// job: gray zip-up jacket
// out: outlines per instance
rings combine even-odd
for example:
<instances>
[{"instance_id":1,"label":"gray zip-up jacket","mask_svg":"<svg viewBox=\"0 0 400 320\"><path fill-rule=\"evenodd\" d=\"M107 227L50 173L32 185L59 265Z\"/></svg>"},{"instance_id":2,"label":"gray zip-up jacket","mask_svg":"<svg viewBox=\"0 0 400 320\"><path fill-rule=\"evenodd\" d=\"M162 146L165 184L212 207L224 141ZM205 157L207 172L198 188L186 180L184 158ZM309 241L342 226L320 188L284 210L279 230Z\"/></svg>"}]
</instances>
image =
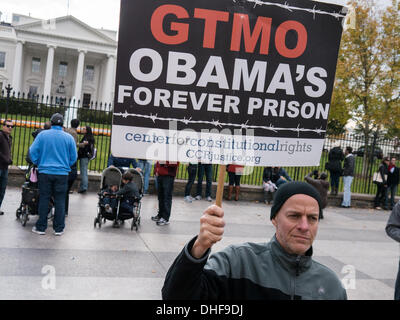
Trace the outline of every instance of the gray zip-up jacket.
<instances>
[{"instance_id":1,"label":"gray zip-up jacket","mask_svg":"<svg viewBox=\"0 0 400 320\"><path fill-rule=\"evenodd\" d=\"M390 216L387 223L386 229L385 229L388 236L395 240L395 241L400 242L400 200L394 207Z\"/></svg>"},{"instance_id":2,"label":"gray zip-up jacket","mask_svg":"<svg viewBox=\"0 0 400 320\"><path fill-rule=\"evenodd\" d=\"M210 250L200 259L196 259L191 256L190 252L196 238L191 240L176 259L167 274L162 291L162 299L176 299L243 300L287 300L291 299L326 300L347 300L347 294L336 274L328 268L312 260L312 246L307 252L305 256L289 255L280 245L274 236L270 242L258 244L250 243L234 246L230 246L225 249L210 256Z\"/></svg>"}]
</instances>

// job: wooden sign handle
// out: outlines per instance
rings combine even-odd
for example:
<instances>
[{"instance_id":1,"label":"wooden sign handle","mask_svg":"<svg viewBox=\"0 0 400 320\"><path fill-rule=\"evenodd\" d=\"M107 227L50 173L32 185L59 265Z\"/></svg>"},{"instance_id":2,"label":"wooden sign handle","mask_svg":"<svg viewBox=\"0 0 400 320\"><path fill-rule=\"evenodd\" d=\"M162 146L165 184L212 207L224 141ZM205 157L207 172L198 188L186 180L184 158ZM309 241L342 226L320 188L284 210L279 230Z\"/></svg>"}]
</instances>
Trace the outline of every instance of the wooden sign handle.
<instances>
[{"instance_id":1,"label":"wooden sign handle","mask_svg":"<svg viewBox=\"0 0 400 320\"><path fill-rule=\"evenodd\" d=\"M224 189L224 183L226 171L226 165L220 165L219 168L218 181L216 197L216 205L222 208L222 201Z\"/></svg>"}]
</instances>

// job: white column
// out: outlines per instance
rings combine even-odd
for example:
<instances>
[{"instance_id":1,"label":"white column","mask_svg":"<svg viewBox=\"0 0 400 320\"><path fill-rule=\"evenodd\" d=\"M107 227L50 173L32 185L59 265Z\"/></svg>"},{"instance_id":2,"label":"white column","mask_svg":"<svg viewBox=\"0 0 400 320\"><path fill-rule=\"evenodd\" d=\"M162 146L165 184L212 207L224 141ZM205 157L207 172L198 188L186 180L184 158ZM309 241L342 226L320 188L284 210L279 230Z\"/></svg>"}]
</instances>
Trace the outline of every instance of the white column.
<instances>
[{"instance_id":1,"label":"white column","mask_svg":"<svg viewBox=\"0 0 400 320\"><path fill-rule=\"evenodd\" d=\"M54 59L56 46L50 45L48 45L48 53L46 69L44 86L44 90L43 93L45 101L48 97L50 100L51 94L51 90L53 71Z\"/></svg>"},{"instance_id":2,"label":"white column","mask_svg":"<svg viewBox=\"0 0 400 320\"><path fill-rule=\"evenodd\" d=\"M23 46L25 42L20 40L18 40L16 47L13 74L13 80L12 84L13 90L16 94L17 96L21 89L21 85L22 73L23 67L22 69L23 63Z\"/></svg>"},{"instance_id":3,"label":"white column","mask_svg":"<svg viewBox=\"0 0 400 320\"><path fill-rule=\"evenodd\" d=\"M113 84L113 78L115 67L115 56L113 55L107 55L108 60L107 61L105 72L103 80L103 90L102 99L101 101L104 105L104 103L108 105L108 104L112 103L112 94L114 82Z\"/></svg>"},{"instance_id":4,"label":"white column","mask_svg":"<svg viewBox=\"0 0 400 320\"><path fill-rule=\"evenodd\" d=\"M74 97L78 100L81 100L82 92L83 77L84 71L84 66L85 54L88 52L84 50L79 50L79 55L77 67L75 83Z\"/></svg>"}]
</instances>

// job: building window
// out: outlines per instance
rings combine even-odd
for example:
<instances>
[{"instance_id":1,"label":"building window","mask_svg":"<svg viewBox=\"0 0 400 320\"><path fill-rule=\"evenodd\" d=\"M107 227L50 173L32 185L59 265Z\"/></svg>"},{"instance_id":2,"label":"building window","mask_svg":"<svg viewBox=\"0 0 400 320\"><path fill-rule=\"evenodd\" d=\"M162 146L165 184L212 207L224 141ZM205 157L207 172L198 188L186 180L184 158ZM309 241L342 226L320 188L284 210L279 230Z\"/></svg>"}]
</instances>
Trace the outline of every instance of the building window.
<instances>
[{"instance_id":1,"label":"building window","mask_svg":"<svg viewBox=\"0 0 400 320\"><path fill-rule=\"evenodd\" d=\"M68 64L67 62L60 62L59 67L59 77L63 77L63 78L67 76Z\"/></svg>"},{"instance_id":2,"label":"building window","mask_svg":"<svg viewBox=\"0 0 400 320\"><path fill-rule=\"evenodd\" d=\"M41 60L42 59L33 57L32 60L32 73L40 73L40 66Z\"/></svg>"},{"instance_id":3,"label":"building window","mask_svg":"<svg viewBox=\"0 0 400 320\"><path fill-rule=\"evenodd\" d=\"M3 91L2 93L3 89L3 82L0 82L0 94L3 95Z\"/></svg>"},{"instance_id":4,"label":"building window","mask_svg":"<svg viewBox=\"0 0 400 320\"><path fill-rule=\"evenodd\" d=\"M36 86L30 86L29 89L28 97L32 97L36 96L38 91L38 87Z\"/></svg>"},{"instance_id":5,"label":"building window","mask_svg":"<svg viewBox=\"0 0 400 320\"><path fill-rule=\"evenodd\" d=\"M85 108L90 108L91 98L91 94L84 93L83 96L83 101L82 106Z\"/></svg>"},{"instance_id":6,"label":"building window","mask_svg":"<svg viewBox=\"0 0 400 320\"><path fill-rule=\"evenodd\" d=\"M6 53L4 52L0 52L0 68L5 68L5 61Z\"/></svg>"},{"instance_id":7,"label":"building window","mask_svg":"<svg viewBox=\"0 0 400 320\"><path fill-rule=\"evenodd\" d=\"M94 66L88 65L86 66L85 75L85 80L88 81L92 82L94 79Z\"/></svg>"}]
</instances>

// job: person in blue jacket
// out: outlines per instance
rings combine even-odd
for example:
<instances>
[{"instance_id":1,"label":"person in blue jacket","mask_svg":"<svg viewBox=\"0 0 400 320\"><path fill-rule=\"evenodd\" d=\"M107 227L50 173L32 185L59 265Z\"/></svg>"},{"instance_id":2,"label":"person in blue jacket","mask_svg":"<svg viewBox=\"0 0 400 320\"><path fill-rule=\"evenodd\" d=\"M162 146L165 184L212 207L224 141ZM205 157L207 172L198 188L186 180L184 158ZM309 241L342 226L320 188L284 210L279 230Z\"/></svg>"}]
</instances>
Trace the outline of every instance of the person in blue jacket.
<instances>
[{"instance_id":1,"label":"person in blue jacket","mask_svg":"<svg viewBox=\"0 0 400 320\"><path fill-rule=\"evenodd\" d=\"M38 208L39 214L39 218L32 230L35 234L44 235L47 228L47 223L48 207L51 196L53 195L55 203L55 211L53 223L54 234L59 237L64 233L65 223L65 200L68 183L68 175L72 166L77 160L76 143L71 135L63 131L63 116L57 113L52 115L51 120L51 129L40 132L29 149L29 154L32 161L38 168L39 176L39 204Z\"/></svg>"}]
</instances>

